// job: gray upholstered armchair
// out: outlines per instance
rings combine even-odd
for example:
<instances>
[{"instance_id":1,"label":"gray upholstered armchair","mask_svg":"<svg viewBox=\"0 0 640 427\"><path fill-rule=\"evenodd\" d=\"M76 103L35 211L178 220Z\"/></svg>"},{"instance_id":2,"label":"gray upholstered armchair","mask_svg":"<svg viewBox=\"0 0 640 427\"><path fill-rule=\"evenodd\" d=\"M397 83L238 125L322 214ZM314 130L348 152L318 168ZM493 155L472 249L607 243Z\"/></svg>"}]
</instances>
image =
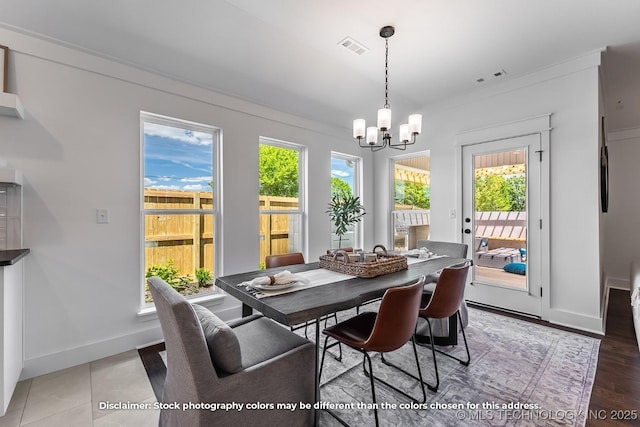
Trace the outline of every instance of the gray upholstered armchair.
<instances>
[{"instance_id":1,"label":"gray upholstered armchair","mask_svg":"<svg viewBox=\"0 0 640 427\"><path fill-rule=\"evenodd\" d=\"M431 252L437 255L444 255L452 257L461 258L467 257L468 249L468 245L463 243L448 242L427 240L417 240L417 248L426 248ZM454 336L449 331L449 323L448 319L431 319L432 323L431 325L434 337L443 337ZM423 307L425 306L424 302L428 301L435 287L438 277L437 275L428 276L424 289L426 300L423 297ZM466 303L463 299L460 309L460 313L462 320L463 326L467 326L468 322L468 312ZM418 334L425 332L427 326L424 320L420 320L418 324Z\"/></svg>"},{"instance_id":2,"label":"gray upholstered armchair","mask_svg":"<svg viewBox=\"0 0 640 427\"><path fill-rule=\"evenodd\" d=\"M167 359L167 374L164 386L163 403L179 402L180 410L162 409L160 417L160 426L180 426L191 427L220 425L285 426L305 426L313 424L314 414L312 410L301 410L275 409L277 403L314 403L315 345L274 322L260 315L254 315L228 324L222 321L209 310L196 304L192 305L181 295L159 277L152 277L148 281L166 343ZM244 405L241 409L225 410L199 409L182 410L182 404L196 404L235 403ZM247 404L261 402L266 409L260 410L248 408Z\"/></svg>"}]
</instances>

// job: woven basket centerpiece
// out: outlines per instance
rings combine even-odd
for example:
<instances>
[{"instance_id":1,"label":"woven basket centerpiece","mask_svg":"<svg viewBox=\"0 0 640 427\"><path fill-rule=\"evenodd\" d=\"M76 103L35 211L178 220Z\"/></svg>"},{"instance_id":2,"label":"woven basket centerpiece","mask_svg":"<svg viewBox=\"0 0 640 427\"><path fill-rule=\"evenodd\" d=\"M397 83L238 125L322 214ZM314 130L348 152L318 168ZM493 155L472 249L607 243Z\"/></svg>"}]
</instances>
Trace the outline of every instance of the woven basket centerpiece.
<instances>
[{"instance_id":1,"label":"woven basket centerpiece","mask_svg":"<svg viewBox=\"0 0 640 427\"><path fill-rule=\"evenodd\" d=\"M367 262L363 261L351 261L346 251L342 250L338 250L331 254L323 255L319 257L319 266L326 269L363 278L371 278L386 274L393 273L402 270L407 269L407 261L405 257L401 255L394 255L388 254L386 248L382 245L375 245L371 253L375 254L375 260ZM376 251L376 249L381 249L381 251Z\"/></svg>"}]
</instances>

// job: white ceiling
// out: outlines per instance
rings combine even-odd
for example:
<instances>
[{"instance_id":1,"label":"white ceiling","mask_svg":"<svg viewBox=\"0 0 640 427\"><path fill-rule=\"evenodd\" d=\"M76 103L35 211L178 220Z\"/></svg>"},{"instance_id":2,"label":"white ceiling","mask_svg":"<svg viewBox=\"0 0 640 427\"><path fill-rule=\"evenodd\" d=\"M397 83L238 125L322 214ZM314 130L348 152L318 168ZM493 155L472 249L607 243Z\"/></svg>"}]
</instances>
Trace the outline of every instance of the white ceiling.
<instances>
[{"instance_id":1,"label":"white ceiling","mask_svg":"<svg viewBox=\"0 0 640 427\"><path fill-rule=\"evenodd\" d=\"M231 0L0 0L0 26L42 36L182 80L320 121L349 128L353 118L363 117L371 121L384 102L384 41L377 35L381 26L394 24L397 33L389 40L389 77L390 103L396 119L444 100L527 74L548 66L608 47L606 93L609 131L640 127L640 0ZM357 56L337 44L348 35L371 49L365 55ZM507 71L506 77L490 80L480 85L475 80L503 69Z\"/></svg>"}]
</instances>

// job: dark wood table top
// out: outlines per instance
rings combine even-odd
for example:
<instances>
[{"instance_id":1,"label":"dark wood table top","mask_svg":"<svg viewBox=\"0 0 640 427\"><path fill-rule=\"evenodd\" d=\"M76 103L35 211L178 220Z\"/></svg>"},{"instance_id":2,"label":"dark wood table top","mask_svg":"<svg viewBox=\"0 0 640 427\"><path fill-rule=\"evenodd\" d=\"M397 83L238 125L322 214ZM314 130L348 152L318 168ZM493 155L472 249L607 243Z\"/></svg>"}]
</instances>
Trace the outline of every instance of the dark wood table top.
<instances>
[{"instance_id":1,"label":"dark wood table top","mask_svg":"<svg viewBox=\"0 0 640 427\"><path fill-rule=\"evenodd\" d=\"M372 278L354 278L292 292L276 296L265 297L259 299L247 291L244 286L236 286L257 277L273 274L286 269L293 273L320 268L317 263L303 264L218 277L214 283L218 287L239 300L244 304L260 312L264 315L285 325L290 326L296 325L340 311L349 309L371 300L381 297L388 288L412 284L422 275L434 274L440 269L470 261L463 258L442 257L412 264L405 270Z\"/></svg>"}]
</instances>

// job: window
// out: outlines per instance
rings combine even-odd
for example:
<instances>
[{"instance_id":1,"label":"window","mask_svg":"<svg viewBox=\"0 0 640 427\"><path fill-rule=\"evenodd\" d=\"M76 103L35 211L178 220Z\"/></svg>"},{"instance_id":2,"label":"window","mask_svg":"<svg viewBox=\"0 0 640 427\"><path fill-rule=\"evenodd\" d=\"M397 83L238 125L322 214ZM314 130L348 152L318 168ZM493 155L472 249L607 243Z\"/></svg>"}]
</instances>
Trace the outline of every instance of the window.
<instances>
[{"instance_id":1,"label":"window","mask_svg":"<svg viewBox=\"0 0 640 427\"><path fill-rule=\"evenodd\" d=\"M260 138L259 153L259 163L260 261L262 267L266 256L294 252L303 252L304 240L303 227L305 205L304 198L305 179L304 162L304 150L302 146L266 138Z\"/></svg>"},{"instance_id":2,"label":"window","mask_svg":"<svg viewBox=\"0 0 640 427\"><path fill-rule=\"evenodd\" d=\"M361 195L361 184L360 172L361 158L340 153L331 152L331 195L336 194L349 194L358 197ZM330 248L335 249L342 247L362 248L361 227L362 222L358 222L350 228L340 241L339 237L335 232L335 225L332 229Z\"/></svg>"},{"instance_id":3,"label":"window","mask_svg":"<svg viewBox=\"0 0 640 427\"><path fill-rule=\"evenodd\" d=\"M393 233L394 251L404 251L416 248L418 240L428 239L430 232L430 156L426 153L422 153L393 159Z\"/></svg>"},{"instance_id":4,"label":"window","mask_svg":"<svg viewBox=\"0 0 640 427\"><path fill-rule=\"evenodd\" d=\"M220 226L218 218L219 160L220 132L217 128L142 112L141 118L142 162L142 217L144 226L143 247L144 270L143 274L142 305L150 305L151 299L145 278L154 275L161 277L182 294L188 297L196 295L201 296L215 292L212 281L217 274L216 250Z\"/></svg>"}]
</instances>

